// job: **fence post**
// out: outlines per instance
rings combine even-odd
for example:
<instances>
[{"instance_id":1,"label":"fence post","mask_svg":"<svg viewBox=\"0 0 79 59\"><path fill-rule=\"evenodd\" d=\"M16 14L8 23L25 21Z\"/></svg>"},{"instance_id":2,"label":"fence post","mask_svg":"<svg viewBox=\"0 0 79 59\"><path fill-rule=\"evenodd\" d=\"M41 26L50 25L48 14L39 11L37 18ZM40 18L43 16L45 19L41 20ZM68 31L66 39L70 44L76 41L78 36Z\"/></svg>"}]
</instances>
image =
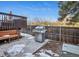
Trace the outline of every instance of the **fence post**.
<instances>
[{"instance_id":1,"label":"fence post","mask_svg":"<svg viewBox=\"0 0 79 59\"><path fill-rule=\"evenodd\" d=\"M62 40L61 35L61 25L59 28L59 41L62 41L61 38Z\"/></svg>"}]
</instances>

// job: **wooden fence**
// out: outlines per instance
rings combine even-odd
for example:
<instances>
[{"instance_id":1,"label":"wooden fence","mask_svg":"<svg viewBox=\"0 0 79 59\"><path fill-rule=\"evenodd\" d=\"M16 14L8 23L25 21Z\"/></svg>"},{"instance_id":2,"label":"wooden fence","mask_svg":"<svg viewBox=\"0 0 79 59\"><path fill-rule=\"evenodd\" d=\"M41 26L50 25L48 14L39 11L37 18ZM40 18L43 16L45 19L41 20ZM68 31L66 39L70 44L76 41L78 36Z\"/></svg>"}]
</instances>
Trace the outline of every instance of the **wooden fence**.
<instances>
[{"instance_id":1,"label":"wooden fence","mask_svg":"<svg viewBox=\"0 0 79 59\"><path fill-rule=\"evenodd\" d=\"M71 44L79 44L79 28L75 27L67 27L53 26L45 26L47 30L45 34L45 36L46 38L54 40L63 42ZM32 27L28 26L27 30L28 28L28 33L30 30L30 34L35 34L31 31L37 26L30 26Z\"/></svg>"}]
</instances>

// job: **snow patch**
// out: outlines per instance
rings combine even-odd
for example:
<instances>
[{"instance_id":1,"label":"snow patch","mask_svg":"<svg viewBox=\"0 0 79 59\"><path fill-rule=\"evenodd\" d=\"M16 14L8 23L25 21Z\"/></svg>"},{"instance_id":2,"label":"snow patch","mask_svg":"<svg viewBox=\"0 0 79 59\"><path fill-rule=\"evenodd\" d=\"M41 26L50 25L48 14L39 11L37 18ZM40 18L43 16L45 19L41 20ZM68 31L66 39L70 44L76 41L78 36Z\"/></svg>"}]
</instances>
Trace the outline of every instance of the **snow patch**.
<instances>
[{"instance_id":1,"label":"snow patch","mask_svg":"<svg viewBox=\"0 0 79 59\"><path fill-rule=\"evenodd\" d=\"M51 57L51 56L43 52L37 54L41 57Z\"/></svg>"},{"instance_id":2,"label":"snow patch","mask_svg":"<svg viewBox=\"0 0 79 59\"><path fill-rule=\"evenodd\" d=\"M32 35L23 33L20 33L21 36L30 37L34 37Z\"/></svg>"},{"instance_id":3,"label":"snow patch","mask_svg":"<svg viewBox=\"0 0 79 59\"><path fill-rule=\"evenodd\" d=\"M23 57L33 57L36 56L31 53L25 53L24 52Z\"/></svg>"},{"instance_id":4,"label":"snow patch","mask_svg":"<svg viewBox=\"0 0 79 59\"><path fill-rule=\"evenodd\" d=\"M67 54L67 52L63 51L63 54Z\"/></svg>"},{"instance_id":5,"label":"snow patch","mask_svg":"<svg viewBox=\"0 0 79 59\"><path fill-rule=\"evenodd\" d=\"M25 51L23 50L25 46L24 44L16 44L18 45L14 45L7 50L7 52L10 56L14 56L20 53L23 53Z\"/></svg>"},{"instance_id":6,"label":"snow patch","mask_svg":"<svg viewBox=\"0 0 79 59\"><path fill-rule=\"evenodd\" d=\"M55 53L54 52L50 50L46 50L45 52L50 54L52 56L59 56L59 54Z\"/></svg>"},{"instance_id":7,"label":"snow patch","mask_svg":"<svg viewBox=\"0 0 79 59\"><path fill-rule=\"evenodd\" d=\"M53 51L45 49L41 49L38 53L36 53L38 56L43 57L47 57L56 56L56 57L60 55L58 54L53 52Z\"/></svg>"}]
</instances>

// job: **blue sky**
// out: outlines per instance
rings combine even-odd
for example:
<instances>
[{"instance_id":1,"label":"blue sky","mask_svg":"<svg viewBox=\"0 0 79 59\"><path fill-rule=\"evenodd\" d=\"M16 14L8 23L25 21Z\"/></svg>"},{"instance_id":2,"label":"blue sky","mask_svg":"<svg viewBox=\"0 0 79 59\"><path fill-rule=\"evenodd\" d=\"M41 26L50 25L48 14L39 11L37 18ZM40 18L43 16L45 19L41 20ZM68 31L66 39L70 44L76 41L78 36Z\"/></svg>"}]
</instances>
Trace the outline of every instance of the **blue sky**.
<instances>
[{"instance_id":1,"label":"blue sky","mask_svg":"<svg viewBox=\"0 0 79 59\"><path fill-rule=\"evenodd\" d=\"M0 12L6 12L6 13L10 11L12 11L13 14L22 15L23 16L27 16L30 21L30 19L39 18L37 17L48 20L49 21L53 21L57 20L58 16L58 10L59 10L58 6L58 2L56 1L39 1L41 2L37 1L22 1L24 2L20 1L13 1L11 2L7 1L3 1L5 2L0 2Z\"/></svg>"}]
</instances>

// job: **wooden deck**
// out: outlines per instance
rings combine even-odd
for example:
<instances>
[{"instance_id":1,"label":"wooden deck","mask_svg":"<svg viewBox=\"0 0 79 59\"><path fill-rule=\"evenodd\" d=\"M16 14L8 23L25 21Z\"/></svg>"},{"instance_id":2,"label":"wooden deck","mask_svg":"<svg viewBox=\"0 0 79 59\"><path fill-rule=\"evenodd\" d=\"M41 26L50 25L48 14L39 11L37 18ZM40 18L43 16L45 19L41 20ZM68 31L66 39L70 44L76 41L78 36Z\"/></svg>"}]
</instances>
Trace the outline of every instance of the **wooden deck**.
<instances>
[{"instance_id":1,"label":"wooden deck","mask_svg":"<svg viewBox=\"0 0 79 59\"><path fill-rule=\"evenodd\" d=\"M9 40L14 39L20 37L20 33L18 32L16 31L18 30L6 30L4 31L0 31L0 41L3 40L8 40L11 41Z\"/></svg>"}]
</instances>

